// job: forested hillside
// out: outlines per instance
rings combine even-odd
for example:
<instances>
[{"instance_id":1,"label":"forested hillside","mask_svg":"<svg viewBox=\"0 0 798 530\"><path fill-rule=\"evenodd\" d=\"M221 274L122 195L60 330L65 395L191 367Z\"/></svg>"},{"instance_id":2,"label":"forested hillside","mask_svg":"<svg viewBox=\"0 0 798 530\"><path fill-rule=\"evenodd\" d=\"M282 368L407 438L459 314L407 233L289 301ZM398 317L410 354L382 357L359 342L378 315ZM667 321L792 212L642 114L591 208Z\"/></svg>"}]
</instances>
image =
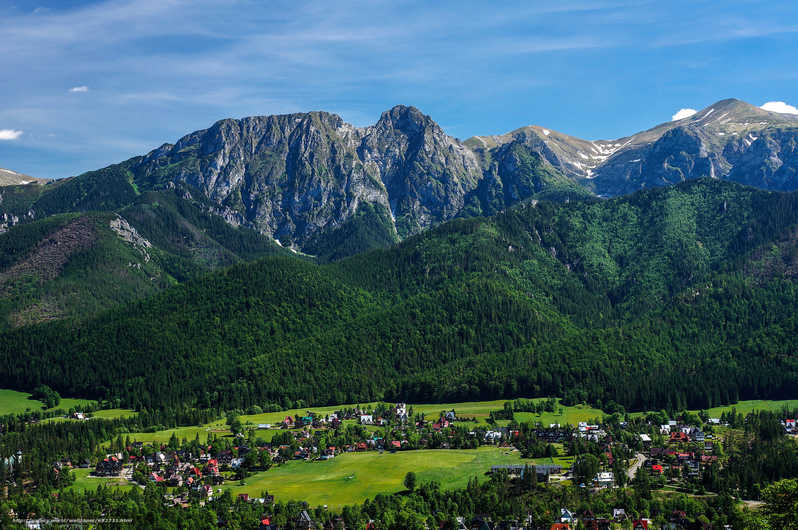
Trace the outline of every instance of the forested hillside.
<instances>
[{"instance_id":1,"label":"forested hillside","mask_svg":"<svg viewBox=\"0 0 798 530\"><path fill-rule=\"evenodd\" d=\"M533 202L494 217L452 221L393 246L321 266L292 257L270 257L201 277L101 315L78 327L58 321L21 328L0 336L0 385L28 390L44 382L65 395L120 398L126 405L152 408L180 403L234 406L338 403L390 399L447 401L508 396L562 395L568 403L585 399L604 406L614 402L628 408L705 407L736 399L793 397L798 390L798 369L794 355L798 333L798 299L795 281L798 194L766 192L714 180L699 180L675 187L655 189L608 201Z\"/></svg>"},{"instance_id":2,"label":"forested hillside","mask_svg":"<svg viewBox=\"0 0 798 530\"><path fill-rule=\"evenodd\" d=\"M45 187L37 184L2 189L4 196L16 198L21 210L36 212L30 220L15 225L0 234L0 329L61 318L84 320L110 308L151 295L164 288L219 268L271 254L291 254L267 237L249 229L232 227L220 217L203 210L202 204L184 197L172 190L139 194L132 189L109 196L69 182L56 184L44 194Z\"/></svg>"}]
</instances>

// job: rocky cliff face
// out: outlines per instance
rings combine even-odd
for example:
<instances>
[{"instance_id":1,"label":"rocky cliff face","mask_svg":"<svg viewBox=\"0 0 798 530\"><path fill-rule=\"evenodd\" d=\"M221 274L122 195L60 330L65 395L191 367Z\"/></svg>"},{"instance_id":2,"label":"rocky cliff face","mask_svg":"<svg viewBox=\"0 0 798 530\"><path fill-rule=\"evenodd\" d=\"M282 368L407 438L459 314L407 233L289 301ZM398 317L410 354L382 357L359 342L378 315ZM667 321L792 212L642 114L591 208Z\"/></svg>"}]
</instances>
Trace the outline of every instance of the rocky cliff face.
<instances>
[{"instance_id":1,"label":"rocky cliff face","mask_svg":"<svg viewBox=\"0 0 798 530\"><path fill-rule=\"evenodd\" d=\"M164 145L145 156L125 163L140 187L156 188L180 182L200 191L219 205L219 213L231 222L252 226L284 243L300 249L319 232L334 229L353 217L362 203L381 206L391 214L391 231L403 238L461 214L468 196L474 193L485 174L476 153L457 140L445 134L436 123L413 107L398 106L384 113L374 126L357 128L345 123L339 116L322 112L219 121L208 129L190 134L173 145ZM511 195L515 201L527 197L530 191L525 189Z\"/></svg>"},{"instance_id":2,"label":"rocky cliff face","mask_svg":"<svg viewBox=\"0 0 798 530\"><path fill-rule=\"evenodd\" d=\"M375 125L359 129L346 123L337 115L321 112L224 120L124 164L140 188L155 189L183 184L205 195L228 222L252 227L296 249L320 245L320 236L337 230L338 237L353 230L341 228L365 205L383 225L381 239L403 238L458 216L491 214L531 197L557 197L592 194L611 196L702 177L724 178L767 189L798 189L798 117L770 112L737 100L723 100L693 115L621 139L588 141L536 126L524 127L504 135L475 137L463 142L447 135L432 119L413 107L398 106L384 113Z\"/></svg>"}]
</instances>

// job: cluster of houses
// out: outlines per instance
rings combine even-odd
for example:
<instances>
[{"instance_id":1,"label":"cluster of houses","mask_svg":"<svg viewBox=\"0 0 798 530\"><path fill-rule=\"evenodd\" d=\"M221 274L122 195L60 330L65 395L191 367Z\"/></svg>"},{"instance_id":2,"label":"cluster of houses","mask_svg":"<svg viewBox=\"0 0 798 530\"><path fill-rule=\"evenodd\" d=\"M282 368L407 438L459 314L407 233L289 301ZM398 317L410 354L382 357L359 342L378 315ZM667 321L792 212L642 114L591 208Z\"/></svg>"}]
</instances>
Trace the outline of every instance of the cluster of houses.
<instances>
[{"instance_id":1,"label":"cluster of houses","mask_svg":"<svg viewBox=\"0 0 798 530\"><path fill-rule=\"evenodd\" d=\"M718 462L718 457L713 454L715 441L712 434L705 434L698 426L679 425L675 420L660 426L660 433L664 438L664 443L660 446L652 446L652 437L647 434L640 434L644 449L648 451L648 459L644 462L650 474L657 476L670 472L671 476L677 475L695 479L699 477L702 466L710 465Z\"/></svg>"},{"instance_id":2,"label":"cluster of houses","mask_svg":"<svg viewBox=\"0 0 798 530\"><path fill-rule=\"evenodd\" d=\"M310 412L303 416L286 416L280 424L281 429L291 429L307 427L318 429L327 427L337 429L344 420L355 420L362 425L384 426L389 423L389 419L381 416L375 416L373 412L357 408L357 409L337 411L326 415L320 415ZM399 403L390 410L392 418L402 424L408 423L409 419L406 403ZM273 427L269 424L259 424L258 429L268 429Z\"/></svg>"}]
</instances>

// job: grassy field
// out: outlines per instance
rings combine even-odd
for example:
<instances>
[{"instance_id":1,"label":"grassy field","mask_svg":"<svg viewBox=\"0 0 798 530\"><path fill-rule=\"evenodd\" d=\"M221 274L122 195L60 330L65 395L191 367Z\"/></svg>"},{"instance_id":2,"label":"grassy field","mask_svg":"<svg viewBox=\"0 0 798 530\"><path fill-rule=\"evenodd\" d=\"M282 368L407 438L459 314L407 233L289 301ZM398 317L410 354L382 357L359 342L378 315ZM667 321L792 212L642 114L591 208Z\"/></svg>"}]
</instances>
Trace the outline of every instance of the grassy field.
<instances>
[{"instance_id":1,"label":"grassy field","mask_svg":"<svg viewBox=\"0 0 798 530\"><path fill-rule=\"evenodd\" d=\"M138 441L148 443L163 443L168 442L172 435L175 434L179 440L185 439L189 441L193 440L198 434L201 441L205 442L210 434L220 435L231 434L224 427L196 426L191 426L187 427L181 427L148 433L144 432L132 433L126 433L121 435L123 438L130 437L131 441Z\"/></svg>"},{"instance_id":2,"label":"grassy field","mask_svg":"<svg viewBox=\"0 0 798 530\"><path fill-rule=\"evenodd\" d=\"M734 408L738 413L747 414L755 410L779 411L786 407L792 409L798 408L798 400L781 400L777 401L765 400L750 400L748 401L741 401L736 404L708 409L708 413L710 417L719 417L723 412L727 412Z\"/></svg>"},{"instance_id":3,"label":"grassy field","mask_svg":"<svg viewBox=\"0 0 798 530\"><path fill-rule=\"evenodd\" d=\"M80 492L88 490L96 490L97 486L100 484L117 489L129 489L137 486L129 483L126 479L118 478L107 478L89 477L91 469L78 468L71 471L77 476L75 481L67 490Z\"/></svg>"},{"instance_id":4,"label":"grassy field","mask_svg":"<svg viewBox=\"0 0 798 530\"><path fill-rule=\"evenodd\" d=\"M45 410L41 401L31 399L31 394L7 389L0 389L0 415L22 413L28 411ZM67 398L62 398L60 404L56 407L46 410L55 410L60 409L66 411L73 407L94 402L90 400Z\"/></svg>"},{"instance_id":5,"label":"grassy field","mask_svg":"<svg viewBox=\"0 0 798 530\"><path fill-rule=\"evenodd\" d=\"M554 412L544 412L540 414L521 412L515 413L515 418L518 423L535 422L539 422L545 427L555 423L562 425L569 424L575 426L580 422L586 422L596 418L601 419L604 415L603 411L582 404L573 406L557 406ZM562 414L559 413L562 408Z\"/></svg>"},{"instance_id":6,"label":"grassy field","mask_svg":"<svg viewBox=\"0 0 798 530\"><path fill-rule=\"evenodd\" d=\"M128 409L106 409L93 412L92 415L93 418L106 419L115 419L126 418L135 416L138 412Z\"/></svg>"},{"instance_id":7,"label":"grassy field","mask_svg":"<svg viewBox=\"0 0 798 530\"><path fill-rule=\"evenodd\" d=\"M312 506L327 505L332 508L361 502L380 493L391 493L405 489L402 483L407 472L414 471L417 475L418 483L435 480L445 489L464 487L471 477L483 478L492 465L532 463L532 460L522 460L518 452L494 447L482 447L475 450L420 450L381 454L377 452L351 453L338 456L333 460L322 462L293 461L265 472L257 473L247 479L244 487L232 482L226 486L233 494L246 493L257 497L265 490L281 501L296 499L306 501ZM540 463L548 463L551 459L540 459Z\"/></svg>"},{"instance_id":8,"label":"grassy field","mask_svg":"<svg viewBox=\"0 0 798 530\"><path fill-rule=\"evenodd\" d=\"M4 389L0 391L0 415L21 413L30 410L42 410L44 404L39 401L30 399L31 394Z\"/></svg>"}]
</instances>

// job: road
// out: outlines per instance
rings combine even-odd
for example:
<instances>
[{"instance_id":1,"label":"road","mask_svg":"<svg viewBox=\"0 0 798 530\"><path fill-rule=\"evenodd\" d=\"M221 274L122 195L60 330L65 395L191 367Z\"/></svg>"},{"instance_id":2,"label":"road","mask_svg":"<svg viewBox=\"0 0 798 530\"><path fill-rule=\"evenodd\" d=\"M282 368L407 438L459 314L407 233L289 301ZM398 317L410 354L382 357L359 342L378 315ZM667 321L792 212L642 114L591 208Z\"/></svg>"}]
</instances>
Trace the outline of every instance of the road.
<instances>
[{"instance_id":1,"label":"road","mask_svg":"<svg viewBox=\"0 0 798 530\"><path fill-rule=\"evenodd\" d=\"M627 475L630 480L634 479L636 473L638 469L642 466L646 459L645 455L641 453L637 453L635 457L635 462L628 468Z\"/></svg>"}]
</instances>

